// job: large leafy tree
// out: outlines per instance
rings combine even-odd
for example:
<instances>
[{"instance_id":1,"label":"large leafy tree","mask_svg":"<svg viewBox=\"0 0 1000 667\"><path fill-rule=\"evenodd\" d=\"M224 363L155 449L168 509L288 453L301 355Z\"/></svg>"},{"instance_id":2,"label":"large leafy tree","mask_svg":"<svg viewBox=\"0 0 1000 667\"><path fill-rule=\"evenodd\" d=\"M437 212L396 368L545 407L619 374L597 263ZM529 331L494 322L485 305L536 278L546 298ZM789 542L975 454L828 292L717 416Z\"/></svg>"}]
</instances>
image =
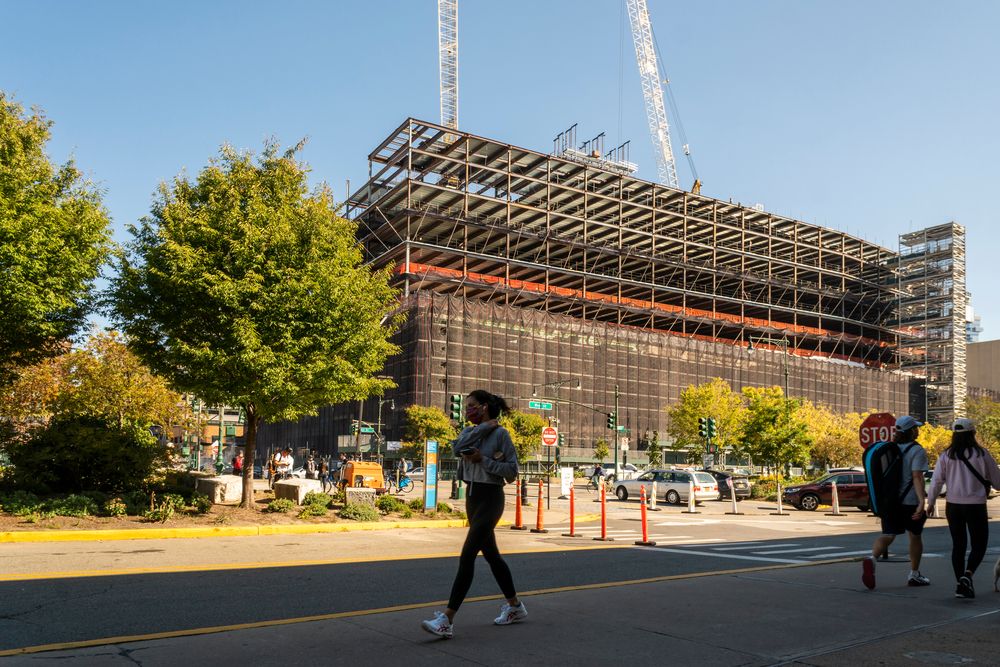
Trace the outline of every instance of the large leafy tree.
<instances>
[{"instance_id":1,"label":"large leafy tree","mask_svg":"<svg viewBox=\"0 0 1000 667\"><path fill-rule=\"evenodd\" d=\"M845 415L835 413L825 406L804 401L799 408L798 414L805 423L811 442L810 456L813 462L821 466L840 467L859 465L863 451L860 445L858 431L860 420L858 415Z\"/></svg>"},{"instance_id":2,"label":"large leafy tree","mask_svg":"<svg viewBox=\"0 0 1000 667\"><path fill-rule=\"evenodd\" d=\"M0 92L0 277L0 386L14 380L16 370L63 351L67 340L78 333L93 303L93 284L111 248L108 214L102 205L100 192L84 179L72 160L60 166L53 165L44 152L52 123L36 110L26 116L23 107Z\"/></svg>"},{"instance_id":3,"label":"large leafy tree","mask_svg":"<svg viewBox=\"0 0 1000 667\"><path fill-rule=\"evenodd\" d=\"M295 159L299 146L280 155L277 145L267 144L259 157L224 146L194 182L182 175L161 186L150 215L130 229L131 239L111 289L110 314L126 334L131 348L149 365L183 391L193 393L210 404L239 405L247 417L242 507L252 507L252 476L257 430L262 421L293 419L316 412L321 406L378 395L393 383L376 377L388 357L399 349L388 341L400 323L391 314L397 303L397 292L389 286L390 268L375 272L363 263L354 223L338 216L331 191L324 185L309 191L306 167Z\"/></svg>"},{"instance_id":4,"label":"large leafy tree","mask_svg":"<svg viewBox=\"0 0 1000 667\"><path fill-rule=\"evenodd\" d=\"M541 435L543 428L547 425L547 421L537 414L521 412L515 409L500 416L499 424L508 430L519 459L522 463L538 451L541 446Z\"/></svg>"},{"instance_id":5,"label":"large leafy tree","mask_svg":"<svg viewBox=\"0 0 1000 667\"><path fill-rule=\"evenodd\" d=\"M747 452L756 462L766 462L773 467L790 464L804 465L808 462L811 439L807 424L800 413L801 405L799 401L785 397L780 387L747 387L742 390L746 405L742 428L742 437Z\"/></svg>"},{"instance_id":6,"label":"large leafy tree","mask_svg":"<svg viewBox=\"0 0 1000 667\"><path fill-rule=\"evenodd\" d=\"M742 454L741 441L741 419L744 408L740 395L732 391L728 383L720 378L715 378L699 386L691 385L682 391L678 402L667 409L669 420L667 434L674 439L676 449L688 448L701 452L705 443L698 433L698 418L703 417L711 417L716 419L717 433L714 443L723 448L732 448L737 455Z\"/></svg>"},{"instance_id":7,"label":"large leafy tree","mask_svg":"<svg viewBox=\"0 0 1000 667\"><path fill-rule=\"evenodd\" d=\"M593 458L601 464L610 456L610 452L609 443L603 437L595 443Z\"/></svg>"},{"instance_id":8,"label":"large leafy tree","mask_svg":"<svg viewBox=\"0 0 1000 667\"><path fill-rule=\"evenodd\" d=\"M967 408L969 417L975 420L977 429L976 434L977 441L991 452L996 459L1000 460L1000 403L986 398L969 399Z\"/></svg>"}]
</instances>

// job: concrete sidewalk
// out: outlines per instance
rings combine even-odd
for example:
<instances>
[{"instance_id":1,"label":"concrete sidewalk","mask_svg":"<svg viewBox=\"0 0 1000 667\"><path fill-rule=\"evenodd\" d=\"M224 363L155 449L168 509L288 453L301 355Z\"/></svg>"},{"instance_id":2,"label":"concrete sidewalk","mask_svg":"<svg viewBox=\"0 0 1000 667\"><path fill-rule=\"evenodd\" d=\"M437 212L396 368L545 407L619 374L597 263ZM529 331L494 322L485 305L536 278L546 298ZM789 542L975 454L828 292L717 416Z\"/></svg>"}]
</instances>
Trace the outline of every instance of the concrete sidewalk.
<instances>
[{"instance_id":1,"label":"concrete sidewalk","mask_svg":"<svg viewBox=\"0 0 1000 667\"><path fill-rule=\"evenodd\" d=\"M861 585L859 562L754 567L708 575L684 575L622 585L599 585L523 592L530 615L525 622L505 628L492 625L500 599L470 599L460 610L453 640L441 640L421 631L419 623L444 603L440 600L404 607L346 612L308 619L279 619L258 625L150 638L7 658L3 664L23 665L47 662L76 665L252 664L256 665L373 664L402 660L415 665L470 664L591 664L614 661L715 665L892 665L981 663L997 664L1000 595L992 592L991 560L978 573L979 597L974 600L957 600L947 558L925 559L923 570L934 582L927 588L906 587L907 563L900 559L878 565L879 588L870 592Z\"/></svg>"}]
</instances>

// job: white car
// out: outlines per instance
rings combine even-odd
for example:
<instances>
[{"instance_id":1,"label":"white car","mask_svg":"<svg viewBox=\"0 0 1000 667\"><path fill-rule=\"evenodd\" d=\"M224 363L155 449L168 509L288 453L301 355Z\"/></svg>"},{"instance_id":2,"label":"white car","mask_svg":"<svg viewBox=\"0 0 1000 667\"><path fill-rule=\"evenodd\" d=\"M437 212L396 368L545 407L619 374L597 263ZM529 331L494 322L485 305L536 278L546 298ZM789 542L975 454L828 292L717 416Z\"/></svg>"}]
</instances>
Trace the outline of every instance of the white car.
<instances>
[{"instance_id":1,"label":"white car","mask_svg":"<svg viewBox=\"0 0 1000 667\"><path fill-rule=\"evenodd\" d=\"M423 467L418 467L410 470L405 474L411 479L419 481L423 481L425 477L425 472Z\"/></svg>"},{"instance_id":2,"label":"white car","mask_svg":"<svg viewBox=\"0 0 1000 667\"><path fill-rule=\"evenodd\" d=\"M647 497L652 493L652 485L655 480L657 486L657 498L671 504L680 504L688 501L689 491L693 486L695 503L716 499L719 493L717 482L713 476L705 472L678 470L655 469L644 472L634 479L617 481L614 486L614 493L621 502L630 498L639 499L641 487L645 486Z\"/></svg>"}]
</instances>

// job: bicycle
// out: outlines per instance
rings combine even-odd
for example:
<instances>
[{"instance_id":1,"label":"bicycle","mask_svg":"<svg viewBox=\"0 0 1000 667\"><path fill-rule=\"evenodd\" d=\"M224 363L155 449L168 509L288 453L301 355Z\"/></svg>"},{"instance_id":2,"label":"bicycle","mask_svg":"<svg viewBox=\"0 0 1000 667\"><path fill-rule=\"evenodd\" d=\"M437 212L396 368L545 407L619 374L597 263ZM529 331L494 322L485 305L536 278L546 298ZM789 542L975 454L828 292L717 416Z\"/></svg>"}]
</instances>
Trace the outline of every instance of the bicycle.
<instances>
[{"instance_id":1,"label":"bicycle","mask_svg":"<svg viewBox=\"0 0 1000 667\"><path fill-rule=\"evenodd\" d=\"M385 483L386 493L405 494L413 490L414 486L413 480L404 474L400 475L397 483L397 481L394 474L385 476Z\"/></svg>"}]
</instances>

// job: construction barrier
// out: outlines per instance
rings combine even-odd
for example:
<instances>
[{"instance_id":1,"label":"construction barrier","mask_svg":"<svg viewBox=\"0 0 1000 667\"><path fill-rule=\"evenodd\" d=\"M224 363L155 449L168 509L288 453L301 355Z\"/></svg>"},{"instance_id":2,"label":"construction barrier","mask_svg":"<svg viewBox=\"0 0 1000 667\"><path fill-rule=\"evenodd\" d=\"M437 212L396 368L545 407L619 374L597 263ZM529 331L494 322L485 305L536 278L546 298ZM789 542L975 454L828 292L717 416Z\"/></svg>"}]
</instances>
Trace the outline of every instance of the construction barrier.
<instances>
[{"instance_id":1,"label":"construction barrier","mask_svg":"<svg viewBox=\"0 0 1000 667\"><path fill-rule=\"evenodd\" d=\"M544 505L543 501L544 489L542 480L539 478L538 485L538 502L536 518L536 527L530 530L533 533L546 533L549 531L543 527L543 517Z\"/></svg>"},{"instance_id":2,"label":"construction barrier","mask_svg":"<svg viewBox=\"0 0 1000 667\"><path fill-rule=\"evenodd\" d=\"M651 494L649 500L649 511L661 511L661 508L657 507L657 483L654 479L651 486Z\"/></svg>"},{"instance_id":3,"label":"construction barrier","mask_svg":"<svg viewBox=\"0 0 1000 667\"><path fill-rule=\"evenodd\" d=\"M642 541L635 541L635 545L648 546L655 546L656 542L649 541L648 537L647 522L647 513L646 502L645 485L641 485L640 488L641 525L642 531Z\"/></svg>"},{"instance_id":4,"label":"construction barrier","mask_svg":"<svg viewBox=\"0 0 1000 667\"><path fill-rule=\"evenodd\" d=\"M515 480L515 523L511 527L512 530L526 530L526 528L523 524L522 509L522 485L519 480Z\"/></svg>"},{"instance_id":5,"label":"construction barrier","mask_svg":"<svg viewBox=\"0 0 1000 667\"><path fill-rule=\"evenodd\" d=\"M575 497L574 488L570 486L569 495L569 532L561 535L568 537L581 537L582 535L575 532Z\"/></svg>"},{"instance_id":6,"label":"construction barrier","mask_svg":"<svg viewBox=\"0 0 1000 667\"><path fill-rule=\"evenodd\" d=\"M732 508L730 512L726 512L727 515L742 515L745 513L738 511L736 492L732 480L732 476L726 478L726 483L731 495Z\"/></svg>"},{"instance_id":7,"label":"construction barrier","mask_svg":"<svg viewBox=\"0 0 1000 667\"><path fill-rule=\"evenodd\" d=\"M601 541L613 541L614 538L607 537L606 507L605 480L601 480L599 490L601 506L601 536L593 538L594 540Z\"/></svg>"}]
</instances>

